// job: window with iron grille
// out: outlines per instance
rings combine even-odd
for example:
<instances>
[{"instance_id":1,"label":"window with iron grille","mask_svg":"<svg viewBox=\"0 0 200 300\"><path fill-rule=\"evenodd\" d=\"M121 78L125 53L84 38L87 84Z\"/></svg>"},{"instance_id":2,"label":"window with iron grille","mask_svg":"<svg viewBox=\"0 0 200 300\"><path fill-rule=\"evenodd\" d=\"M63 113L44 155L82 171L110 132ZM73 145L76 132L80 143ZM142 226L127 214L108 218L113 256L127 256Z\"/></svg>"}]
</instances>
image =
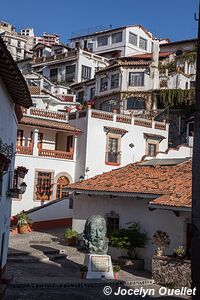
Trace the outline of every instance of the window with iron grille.
<instances>
[{"instance_id":1,"label":"window with iron grille","mask_svg":"<svg viewBox=\"0 0 200 300\"><path fill-rule=\"evenodd\" d=\"M71 66L66 66L66 76L65 74L66 80L71 80L75 79L75 72L76 66L74 65L69 65Z\"/></svg>"},{"instance_id":2,"label":"window with iron grille","mask_svg":"<svg viewBox=\"0 0 200 300\"><path fill-rule=\"evenodd\" d=\"M119 163L120 161L120 157L118 149L119 145L119 139L117 138L109 137L108 142L108 151L106 157L107 155L106 160L106 162L111 163Z\"/></svg>"},{"instance_id":3,"label":"window with iron grille","mask_svg":"<svg viewBox=\"0 0 200 300\"><path fill-rule=\"evenodd\" d=\"M117 43L123 42L122 41L122 32L116 32L118 33L113 33L111 37L112 37L112 44Z\"/></svg>"},{"instance_id":4,"label":"window with iron grille","mask_svg":"<svg viewBox=\"0 0 200 300\"><path fill-rule=\"evenodd\" d=\"M152 143L148 143L148 155L151 156L155 156L156 151L157 147L157 145Z\"/></svg>"},{"instance_id":5,"label":"window with iron grille","mask_svg":"<svg viewBox=\"0 0 200 300\"><path fill-rule=\"evenodd\" d=\"M130 97L132 98L128 98L127 101L126 109L128 110L137 109L145 109L145 100L141 98L140 100L140 98L138 99L134 97Z\"/></svg>"},{"instance_id":6,"label":"window with iron grille","mask_svg":"<svg viewBox=\"0 0 200 300\"><path fill-rule=\"evenodd\" d=\"M117 106L117 101L115 100L110 100L106 101L102 103L101 102L100 109L104 111L113 112L113 108L114 110Z\"/></svg>"},{"instance_id":7,"label":"window with iron grille","mask_svg":"<svg viewBox=\"0 0 200 300\"><path fill-rule=\"evenodd\" d=\"M129 43L133 44L133 45L137 46L137 42L138 38L137 35L131 32L129 32Z\"/></svg>"},{"instance_id":8,"label":"window with iron grille","mask_svg":"<svg viewBox=\"0 0 200 300\"><path fill-rule=\"evenodd\" d=\"M138 73L134 72L135 73L131 72L129 74L129 86L144 86L144 72L136 72Z\"/></svg>"},{"instance_id":9,"label":"window with iron grille","mask_svg":"<svg viewBox=\"0 0 200 300\"><path fill-rule=\"evenodd\" d=\"M40 171L36 172L36 200L50 200L53 192L52 176L52 172L43 172Z\"/></svg>"},{"instance_id":10,"label":"window with iron grille","mask_svg":"<svg viewBox=\"0 0 200 300\"><path fill-rule=\"evenodd\" d=\"M82 66L81 79L84 80L92 79L91 78L91 67L90 67L83 65Z\"/></svg>"},{"instance_id":11,"label":"window with iron grille","mask_svg":"<svg viewBox=\"0 0 200 300\"><path fill-rule=\"evenodd\" d=\"M100 47L108 45L108 36L106 35L104 36L98 37L97 40L98 47Z\"/></svg>"},{"instance_id":12,"label":"window with iron grille","mask_svg":"<svg viewBox=\"0 0 200 300\"><path fill-rule=\"evenodd\" d=\"M147 40L141 37L139 39L139 48L146 50L147 50Z\"/></svg>"},{"instance_id":13,"label":"window with iron grille","mask_svg":"<svg viewBox=\"0 0 200 300\"><path fill-rule=\"evenodd\" d=\"M115 74L111 75L111 89L116 88L119 86L119 74Z\"/></svg>"},{"instance_id":14,"label":"window with iron grille","mask_svg":"<svg viewBox=\"0 0 200 300\"><path fill-rule=\"evenodd\" d=\"M108 88L108 81L107 77L104 77L100 79L100 91L106 91Z\"/></svg>"}]
</instances>

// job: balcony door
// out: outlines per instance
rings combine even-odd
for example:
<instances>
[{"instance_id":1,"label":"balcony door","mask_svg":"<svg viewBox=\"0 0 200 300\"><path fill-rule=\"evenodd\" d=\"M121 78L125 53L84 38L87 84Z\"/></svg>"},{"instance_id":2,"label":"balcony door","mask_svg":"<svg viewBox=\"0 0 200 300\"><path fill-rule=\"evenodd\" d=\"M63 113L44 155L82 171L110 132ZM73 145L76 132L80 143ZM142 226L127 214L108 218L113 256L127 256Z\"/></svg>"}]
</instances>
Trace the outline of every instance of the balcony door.
<instances>
[{"instance_id":1,"label":"balcony door","mask_svg":"<svg viewBox=\"0 0 200 300\"><path fill-rule=\"evenodd\" d=\"M56 199L58 199L63 198L68 196L68 192L64 192L63 189L65 187L70 183L68 178L65 176L60 176L57 181Z\"/></svg>"}]
</instances>

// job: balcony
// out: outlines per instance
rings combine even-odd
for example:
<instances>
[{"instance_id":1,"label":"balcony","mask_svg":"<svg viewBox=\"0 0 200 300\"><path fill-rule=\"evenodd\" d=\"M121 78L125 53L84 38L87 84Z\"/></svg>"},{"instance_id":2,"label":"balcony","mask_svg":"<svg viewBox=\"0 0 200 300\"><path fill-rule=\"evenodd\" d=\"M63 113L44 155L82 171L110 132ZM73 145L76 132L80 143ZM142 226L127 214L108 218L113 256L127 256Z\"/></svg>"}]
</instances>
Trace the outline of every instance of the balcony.
<instances>
[{"instance_id":1,"label":"balcony","mask_svg":"<svg viewBox=\"0 0 200 300\"><path fill-rule=\"evenodd\" d=\"M19 154L28 155L32 155L33 153L33 148L29 146L30 147L24 146L16 146L16 153Z\"/></svg>"},{"instance_id":2,"label":"balcony","mask_svg":"<svg viewBox=\"0 0 200 300\"><path fill-rule=\"evenodd\" d=\"M39 149L38 152L38 156L54 158L67 159L68 159L72 160L73 158L73 152L68 152L56 150Z\"/></svg>"}]
</instances>

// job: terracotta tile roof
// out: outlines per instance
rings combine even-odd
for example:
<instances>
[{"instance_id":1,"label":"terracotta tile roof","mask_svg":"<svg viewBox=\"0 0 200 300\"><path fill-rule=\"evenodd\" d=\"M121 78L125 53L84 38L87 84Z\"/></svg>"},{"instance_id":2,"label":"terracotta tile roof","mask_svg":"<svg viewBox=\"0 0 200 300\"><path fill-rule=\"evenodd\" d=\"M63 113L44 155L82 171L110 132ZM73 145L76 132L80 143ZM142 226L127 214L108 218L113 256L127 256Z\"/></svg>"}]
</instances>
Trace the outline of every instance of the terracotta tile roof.
<instances>
[{"instance_id":1,"label":"terracotta tile roof","mask_svg":"<svg viewBox=\"0 0 200 300\"><path fill-rule=\"evenodd\" d=\"M130 56L133 58L142 59L151 59L153 55L152 53L145 53L143 54L139 54ZM166 57L167 57L172 54L174 53L172 52L160 52L159 54L159 58Z\"/></svg>"},{"instance_id":2,"label":"terracotta tile roof","mask_svg":"<svg viewBox=\"0 0 200 300\"><path fill-rule=\"evenodd\" d=\"M87 180L69 185L67 189L71 190L88 191L91 193L94 191L98 192L129 193L135 193L157 195L156 200L151 201L150 203L156 205L161 205L175 207L180 207L191 208L191 203L192 193L191 189L192 185L192 163L191 160L177 165L169 166L143 166L138 163L128 165L124 167L99 175Z\"/></svg>"},{"instance_id":3,"label":"terracotta tile roof","mask_svg":"<svg viewBox=\"0 0 200 300\"><path fill-rule=\"evenodd\" d=\"M104 126L105 130L110 131L112 131L120 133L124 135L124 134L128 132L127 130L120 128L106 126L105 127Z\"/></svg>"},{"instance_id":4,"label":"terracotta tile roof","mask_svg":"<svg viewBox=\"0 0 200 300\"><path fill-rule=\"evenodd\" d=\"M20 124L30 125L35 126L48 128L55 129L63 131L70 131L76 133L81 133L81 130L72 126L67 123L54 121L50 120L36 118L28 117L23 117L20 122Z\"/></svg>"}]
</instances>

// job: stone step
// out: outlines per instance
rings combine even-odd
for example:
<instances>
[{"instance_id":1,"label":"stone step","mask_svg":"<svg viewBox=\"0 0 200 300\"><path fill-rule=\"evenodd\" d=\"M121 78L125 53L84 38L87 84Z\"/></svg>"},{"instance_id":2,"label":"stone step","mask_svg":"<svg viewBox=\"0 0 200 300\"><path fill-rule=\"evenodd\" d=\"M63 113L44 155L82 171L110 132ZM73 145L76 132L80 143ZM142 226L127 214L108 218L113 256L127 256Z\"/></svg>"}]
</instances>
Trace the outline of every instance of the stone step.
<instances>
[{"instance_id":1,"label":"stone step","mask_svg":"<svg viewBox=\"0 0 200 300\"><path fill-rule=\"evenodd\" d=\"M44 255L32 256L28 255L20 255L8 256L7 260L8 262L17 263L34 263L48 261L54 261L62 259L66 259L67 257L66 255L62 254L58 253L60 254L48 254L48 256Z\"/></svg>"}]
</instances>

